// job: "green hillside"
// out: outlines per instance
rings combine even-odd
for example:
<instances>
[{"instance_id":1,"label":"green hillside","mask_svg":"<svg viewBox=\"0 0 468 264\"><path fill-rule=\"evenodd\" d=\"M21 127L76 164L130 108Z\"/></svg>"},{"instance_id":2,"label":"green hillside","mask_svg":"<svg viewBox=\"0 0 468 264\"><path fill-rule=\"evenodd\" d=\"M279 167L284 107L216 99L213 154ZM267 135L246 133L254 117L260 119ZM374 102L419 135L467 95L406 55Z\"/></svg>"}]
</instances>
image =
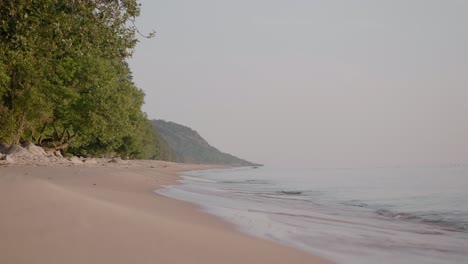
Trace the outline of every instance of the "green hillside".
<instances>
[{"instance_id":1,"label":"green hillside","mask_svg":"<svg viewBox=\"0 0 468 264\"><path fill-rule=\"evenodd\" d=\"M162 120L152 120L151 122L156 129L159 135L167 142L174 152L176 162L203 164L222 164L240 166L256 166L260 165L239 158L229 154L224 153L212 146L195 131L190 128L173 122L169 122Z\"/></svg>"}]
</instances>

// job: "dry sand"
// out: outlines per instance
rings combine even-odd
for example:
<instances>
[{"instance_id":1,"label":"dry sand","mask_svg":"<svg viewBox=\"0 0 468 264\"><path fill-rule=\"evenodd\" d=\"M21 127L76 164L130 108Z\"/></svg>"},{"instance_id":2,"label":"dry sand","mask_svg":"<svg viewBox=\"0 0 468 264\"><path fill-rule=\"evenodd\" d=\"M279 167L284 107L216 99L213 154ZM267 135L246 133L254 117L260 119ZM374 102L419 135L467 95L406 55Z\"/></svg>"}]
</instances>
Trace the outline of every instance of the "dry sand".
<instances>
[{"instance_id":1,"label":"dry sand","mask_svg":"<svg viewBox=\"0 0 468 264\"><path fill-rule=\"evenodd\" d=\"M157 195L152 191L162 186L176 183L178 177L176 172L208 168L207 166L187 165L154 161L142 161L119 164L106 165L98 163L92 164L51 166L17 165L0 165L0 263L11 264L52 264L95 263L104 264L133 263L137 264L150 263L217 263L279 263L283 264L302 263L329 263L324 260L298 250L248 236L237 231L231 226L215 217L202 212L194 205Z\"/></svg>"}]
</instances>

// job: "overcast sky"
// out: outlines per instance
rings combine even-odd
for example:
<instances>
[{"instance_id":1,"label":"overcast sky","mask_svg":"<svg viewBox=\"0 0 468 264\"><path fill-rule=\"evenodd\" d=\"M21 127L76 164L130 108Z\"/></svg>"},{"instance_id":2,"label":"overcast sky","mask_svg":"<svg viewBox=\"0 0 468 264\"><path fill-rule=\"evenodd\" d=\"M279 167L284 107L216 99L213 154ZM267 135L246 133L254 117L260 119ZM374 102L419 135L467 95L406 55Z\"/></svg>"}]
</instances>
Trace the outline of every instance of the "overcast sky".
<instances>
[{"instance_id":1,"label":"overcast sky","mask_svg":"<svg viewBox=\"0 0 468 264\"><path fill-rule=\"evenodd\" d=\"M142 32L158 31L155 39L141 41L130 63L136 84L146 92L146 102L144 109L151 118L163 119L186 125L196 130L213 145L223 151L254 161L269 164L316 166L363 166L397 164L468 162L468 1L460 0L354 0L285 0L281 1L269 0L143 0L142 12L137 24Z\"/></svg>"}]
</instances>

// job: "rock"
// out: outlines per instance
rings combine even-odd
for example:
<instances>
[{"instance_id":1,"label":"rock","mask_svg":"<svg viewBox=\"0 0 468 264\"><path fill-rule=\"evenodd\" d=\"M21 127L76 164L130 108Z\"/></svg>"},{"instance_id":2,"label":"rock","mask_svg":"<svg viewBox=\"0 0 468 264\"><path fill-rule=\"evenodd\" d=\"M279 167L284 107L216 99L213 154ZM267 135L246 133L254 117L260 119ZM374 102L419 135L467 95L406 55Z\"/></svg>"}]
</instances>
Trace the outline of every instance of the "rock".
<instances>
[{"instance_id":1,"label":"rock","mask_svg":"<svg viewBox=\"0 0 468 264\"><path fill-rule=\"evenodd\" d=\"M17 145L11 145L7 151L7 153L6 154L14 156L25 157L30 157L32 156L31 153L22 147L23 146Z\"/></svg>"},{"instance_id":2,"label":"rock","mask_svg":"<svg viewBox=\"0 0 468 264\"><path fill-rule=\"evenodd\" d=\"M128 164L129 162L125 160L123 160L119 158L113 158L107 162L110 162L108 163L123 164Z\"/></svg>"},{"instance_id":3,"label":"rock","mask_svg":"<svg viewBox=\"0 0 468 264\"><path fill-rule=\"evenodd\" d=\"M8 163L15 163L15 160L11 157L9 155L5 155L5 161Z\"/></svg>"},{"instance_id":4,"label":"rock","mask_svg":"<svg viewBox=\"0 0 468 264\"><path fill-rule=\"evenodd\" d=\"M23 144L22 143L22 147L28 151L31 154L35 156L40 156L44 157L47 156L47 155L43 148L35 145L32 143L28 142Z\"/></svg>"},{"instance_id":5,"label":"rock","mask_svg":"<svg viewBox=\"0 0 468 264\"><path fill-rule=\"evenodd\" d=\"M71 157L70 156L69 160L71 163L76 164L83 164L83 161L79 158L75 156Z\"/></svg>"},{"instance_id":6,"label":"rock","mask_svg":"<svg viewBox=\"0 0 468 264\"><path fill-rule=\"evenodd\" d=\"M56 163L60 164L67 163L67 160L61 157L59 157L52 155L47 158L48 162Z\"/></svg>"},{"instance_id":7,"label":"rock","mask_svg":"<svg viewBox=\"0 0 468 264\"><path fill-rule=\"evenodd\" d=\"M93 158L88 158L84 160L84 163L87 164L98 164L97 160Z\"/></svg>"},{"instance_id":8,"label":"rock","mask_svg":"<svg viewBox=\"0 0 468 264\"><path fill-rule=\"evenodd\" d=\"M15 160L9 155L2 155L2 158L1 156L0 160L3 160L7 162L5 163L15 163Z\"/></svg>"},{"instance_id":9,"label":"rock","mask_svg":"<svg viewBox=\"0 0 468 264\"><path fill-rule=\"evenodd\" d=\"M3 142L0 142L0 154L6 154L10 146Z\"/></svg>"}]
</instances>

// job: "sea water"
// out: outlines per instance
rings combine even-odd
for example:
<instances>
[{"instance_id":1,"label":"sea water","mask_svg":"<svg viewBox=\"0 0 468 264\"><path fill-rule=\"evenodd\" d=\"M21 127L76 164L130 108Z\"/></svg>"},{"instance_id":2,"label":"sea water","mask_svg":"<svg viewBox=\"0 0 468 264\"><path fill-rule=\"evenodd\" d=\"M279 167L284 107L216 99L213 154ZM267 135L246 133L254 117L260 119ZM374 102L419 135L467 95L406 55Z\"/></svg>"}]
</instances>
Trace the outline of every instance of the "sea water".
<instances>
[{"instance_id":1,"label":"sea water","mask_svg":"<svg viewBox=\"0 0 468 264\"><path fill-rule=\"evenodd\" d=\"M468 167L393 168L343 169L307 169L241 168L222 170L198 171L184 174L180 185L172 186L156 191L160 194L178 199L192 202L199 205L207 211L234 224L241 230L249 234L301 249L327 258L338 263L468 263Z\"/></svg>"}]
</instances>

